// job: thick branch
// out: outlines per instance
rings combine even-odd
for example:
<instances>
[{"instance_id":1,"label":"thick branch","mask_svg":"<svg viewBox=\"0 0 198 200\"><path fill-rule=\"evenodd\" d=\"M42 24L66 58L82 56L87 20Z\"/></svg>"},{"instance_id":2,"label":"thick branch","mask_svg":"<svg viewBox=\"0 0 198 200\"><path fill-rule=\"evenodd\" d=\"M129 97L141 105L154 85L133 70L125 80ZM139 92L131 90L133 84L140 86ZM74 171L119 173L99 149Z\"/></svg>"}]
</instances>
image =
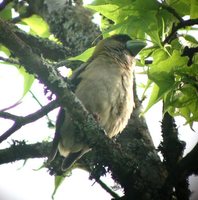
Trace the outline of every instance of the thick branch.
<instances>
[{"instance_id":1,"label":"thick branch","mask_svg":"<svg viewBox=\"0 0 198 200\"><path fill-rule=\"evenodd\" d=\"M158 197L157 191L162 184L164 176L160 174L162 172L158 169L160 162L154 151L147 156L153 161L151 165L156 167L150 169L155 175L155 179L152 180L148 179L148 173L146 173L138 163L138 159L136 153L131 155L131 150L127 145L122 146L107 137L104 132L96 122L95 120L86 110L72 92L70 92L64 80L52 66L43 62L39 56L32 52L31 48L18 38L12 31L7 23L0 21L0 41L17 55L28 72L35 73L39 80L43 82L57 97L61 102L62 107L66 107L72 116L74 121L76 121L76 125L78 136L84 139L93 150L94 155L103 155L101 156L96 156L93 161L94 165L98 165L98 163L103 166L108 166L109 170L112 172L113 176L122 186L128 192L130 197L135 197L139 199L144 199L145 195L150 195L149 188L152 184L153 189L152 193L155 197L154 199L159 199ZM139 192L145 189L146 194ZM129 190L133 187L133 193ZM142 148L144 148L144 144L136 143L143 145Z\"/></svg>"},{"instance_id":2,"label":"thick branch","mask_svg":"<svg viewBox=\"0 0 198 200\"><path fill-rule=\"evenodd\" d=\"M49 153L51 147L51 143L45 142L33 144L25 144L25 142L21 142L13 141L13 144L8 148L0 150L0 164L4 164L12 162L19 160L24 160L30 158L38 158L47 157Z\"/></svg>"},{"instance_id":3,"label":"thick branch","mask_svg":"<svg viewBox=\"0 0 198 200\"><path fill-rule=\"evenodd\" d=\"M169 187L170 189L170 194L172 191L172 186L176 187L175 188L175 192L177 199L189 200L190 192L188 188L188 182L187 177L177 177L177 179L175 179L174 173L178 173L174 171L176 169L177 163L181 160L185 146L184 142L179 140L178 135L179 134L176 126L174 118L167 113L165 113L163 118L162 125L162 132L163 142L161 142L159 149L160 149L162 154L164 158L164 162L168 172L169 172L169 176L168 180L166 184L166 191ZM175 180L173 181L170 180Z\"/></svg>"},{"instance_id":4,"label":"thick branch","mask_svg":"<svg viewBox=\"0 0 198 200\"><path fill-rule=\"evenodd\" d=\"M28 34L21 30L15 27L13 30L13 32L27 44L31 46L34 53L36 53L43 56L45 58L56 61L62 60L73 55L72 52L72 50L54 42L46 38L42 38L38 37Z\"/></svg>"},{"instance_id":5,"label":"thick branch","mask_svg":"<svg viewBox=\"0 0 198 200\"><path fill-rule=\"evenodd\" d=\"M50 26L50 30L64 45L72 50L73 55L77 55L93 45L93 43L101 33L97 25L92 22L93 15L90 11L81 6L75 6L67 4L62 3L62 1L56 3L56 0L53 7L51 1L33 0L27 0L32 10L32 12L44 18L49 25Z\"/></svg>"},{"instance_id":6,"label":"thick branch","mask_svg":"<svg viewBox=\"0 0 198 200\"><path fill-rule=\"evenodd\" d=\"M50 102L48 105L44 106L39 110L36 112L32 114L30 114L24 117L20 116L13 115L9 113L5 112L0 112L0 117L7 119L13 120L14 122L14 123L10 129L9 129L4 133L0 136L0 143L5 140L16 131L26 124L31 123L39 119L48 113L52 110L58 107L59 105L57 100Z\"/></svg>"},{"instance_id":7,"label":"thick branch","mask_svg":"<svg viewBox=\"0 0 198 200\"><path fill-rule=\"evenodd\" d=\"M193 149L180 161L176 167L176 170L175 170L178 177L185 177L189 176L193 174L198 174L198 155L197 157L198 153L198 142Z\"/></svg>"},{"instance_id":8,"label":"thick branch","mask_svg":"<svg viewBox=\"0 0 198 200\"><path fill-rule=\"evenodd\" d=\"M170 184L177 185L182 182L184 183L183 180L187 179L190 175L194 174L198 174L198 164L197 166L198 160L198 143L197 143L191 152L187 154L184 158L180 160L169 175L164 186L164 190L168 189L166 188L171 186L170 185ZM181 191L183 196L180 199L188 199L189 194L190 196L190 191L185 189ZM187 184L186 183L182 185L186 187L185 188L189 185ZM184 192L186 193L183 193ZM187 195L187 198L186 197Z\"/></svg>"},{"instance_id":9,"label":"thick branch","mask_svg":"<svg viewBox=\"0 0 198 200\"><path fill-rule=\"evenodd\" d=\"M161 143L159 148L164 158L164 162L168 171L170 172L176 165L177 163L182 157L185 145L184 146L184 142L180 141L178 137L178 131L175 122L174 118L167 113L165 113L162 122L162 134L163 140Z\"/></svg>"}]
</instances>

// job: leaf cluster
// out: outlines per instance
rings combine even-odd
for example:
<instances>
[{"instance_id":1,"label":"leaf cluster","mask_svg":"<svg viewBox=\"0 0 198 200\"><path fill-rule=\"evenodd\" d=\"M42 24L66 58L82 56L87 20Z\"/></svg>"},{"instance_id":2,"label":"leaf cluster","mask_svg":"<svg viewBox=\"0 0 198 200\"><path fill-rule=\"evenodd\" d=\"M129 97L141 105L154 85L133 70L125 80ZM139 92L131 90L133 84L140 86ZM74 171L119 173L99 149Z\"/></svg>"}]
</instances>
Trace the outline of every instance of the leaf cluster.
<instances>
[{"instance_id":1,"label":"leaf cluster","mask_svg":"<svg viewBox=\"0 0 198 200\"><path fill-rule=\"evenodd\" d=\"M198 42L196 37L197 28L193 25L198 24L198 14L195 8L198 7L197 1L171 0L165 1L147 0L149 1L137 0L126 0L122 1L114 0L95 0L92 4L87 6L89 8L99 13L103 16L101 19L101 29L105 37L109 35L122 33L130 35L134 39L139 39L147 41L148 47L141 52L139 65L144 66L148 63L146 70L148 77L148 83L145 90L151 86L152 90L147 107L145 112L156 103L162 99L164 102L164 112L168 112L173 116L181 116L185 117L187 123L191 124L195 121L198 121L198 115L197 111L198 107L198 78L197 74L198 59L197 50L191 54L185 55L184 52L185 47L192 48L198 46Z\"/></svg>"}]
</instances>

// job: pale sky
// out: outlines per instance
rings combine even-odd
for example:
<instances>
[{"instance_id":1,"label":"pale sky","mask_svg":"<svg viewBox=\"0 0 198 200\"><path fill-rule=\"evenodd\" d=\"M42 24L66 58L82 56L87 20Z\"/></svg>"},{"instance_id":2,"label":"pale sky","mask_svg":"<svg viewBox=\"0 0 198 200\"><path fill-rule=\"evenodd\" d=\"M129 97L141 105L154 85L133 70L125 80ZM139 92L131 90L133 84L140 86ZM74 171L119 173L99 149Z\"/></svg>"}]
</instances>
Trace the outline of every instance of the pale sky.
<instances>
[{"instance_id":1,"label":"pale sky","mask_svg":"<svg viewBox=\"0 0 198 200\"><path fill-rule=\"evenodd\" d=\"M51 195L53 191L54 182L54 178L47 173L46 169L35 171L37 169L42 165L43 159L33 159L28 161L23 168L23 161L18 162L6 165L0 165L0 175L1 179L0 184L0 200L31 200L40 199L51 200ZM97 200L101 199L110 200L111 196L106 193L103 189L92 181L88 180L88 173L81 170L74 170L72 176L66 179L58 190L55 196L55 200L61 200L66 198L74 200L82 199L91 200ZM0 71L0 92L2 95L0 103L0 109L11 105L20 99L23 89L23 79L19 75L17 70L13 67L1 66ZM24 127L8 139L10 143L12 139L25 140L33 143L38 141L42 141L43 138L48 138L53 135L54 130L47 127L45 118L41 118L43 119ZM159 145L161 138L160 132L161 110L161 105L157 104L147 112L145 116L155 144L157 146ZM187 148L186 152L193 148L197 141L197 134L198 130L197 123L194 127L197 133L191 131L188 126L183 126L185 120L177 120L179 124L180 137L187 142ZM12 113L19 115L25 115L35 111L35 110L39 109L39 106L29 93L23 100L23 103L12 110ZM43 94L43 86L36 81L32 88L32 90L44 105L47 102L46 98ZM0 119L0 127L1 133L10 126L10 122ZM57 110L53 111L50 116L50 117L55 120ZM1 148L9 146L8 141L1 143ZM144 80L143 75L138 75L137 80L141 82ZM111 186L113 186L112 182L109 177L104 180L111 183ZM192 189L195 190L197 186L196 181Z\"/></svg>"},{"instance_id":2,"label":"pale sky","mask_svg":"<svg viewBox=\"0 0 198 200\"><path fill-rule=\"evenodd\" d=\"M30 159L23 167L23 161L21 161L9 164L0 165L0 175L1 179L0 184L0 200L34 200L36 199L51 200L51 195L54 188L54 177L50 176L45 169L34 171L42 165L44 159ZM78 169L73 171L72 176L67 178L62 184L55 195L55 200L71 199L74 200L84 199L89 200L110 200L111 196L104 191L100 186L92 181L88 180L89 176L87 172ZM13 104L20 99L23 92L23 80L21 76L19 76L18 71L15 67L10 67L7 65L1 65L0 70L0 92L1 96L0 103L0 110ZM43 119L24 127L10 137L9 142L11 142L11 139L26 140L32 143L44 140L42 138L50 138L53 134L54 130L47 127L45 117ZM161 105L157 104L147 112L145 116L156 147L159 145L161 138L161 130L160 126L161 116ZM187 147L184 153L188 153L198 141L198 123L194 125L195 132L191 131L189 127L183 125L185 121L181 118L176 120L179 126L180 138L187 142ZM13 113L19 115L25 115L35 111L39 108L38 104L33 100L31 94L28 94L23 100L22 104L12 110ZM46 99L43 95L43 86L36 82L33 86L32 90L41 101L43 104L47 103ZM0 119L0 135L11 125L11 122ZM192 190L198 190L198 178L190 178L194 181L191 185ZM145 75L138 75L136 80L140 82L145 81ZM8 141L2 143L0 147L1 149L9 146ZM107 176L104 181L109 183L113 186L112 180ZM55 120L57 110L50 115L51 118ZM192 195L192 200L197 200L196 193ZM87 3L91 2L91 0L87 0Z\"/></svg>"}]
</instances>

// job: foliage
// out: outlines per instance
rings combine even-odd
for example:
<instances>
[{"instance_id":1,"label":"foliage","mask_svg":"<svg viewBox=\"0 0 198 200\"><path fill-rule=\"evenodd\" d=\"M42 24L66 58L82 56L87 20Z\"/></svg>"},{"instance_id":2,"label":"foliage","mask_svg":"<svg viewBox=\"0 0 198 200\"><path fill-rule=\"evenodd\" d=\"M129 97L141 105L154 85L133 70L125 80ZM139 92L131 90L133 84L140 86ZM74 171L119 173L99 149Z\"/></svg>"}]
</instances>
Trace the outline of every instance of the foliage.
<instances>
[{"instance_id":1,"label":"foliage","mask_svg":"<svg viewBox=\"0 0 198 200\"><path fill-rule=\"evenodd\" d=\"M198 13L195 9L198 5L197 1L192 1L174 0L159 2L155 0L150 0L146 1L140 0L127 0L123 1L101 0L95 0L93 4L86 6L89 8L100 13L104 16L101 20L101 27L104 35L124 33L129 35L135 39L139 39L148 41L148 47L140 53L140 56L143 66L148 58L152 63L147 65L147 72L149 80L149 85L152 85L152 92L145 112L156 103L162 99L164 102L164 112L168 111L171 115L175 116L179 115L185 117L186 121L191 124L195 121L198 121L198 115L197 111L198 105L198 77L197 75L198 55L193 54L192 63L189 62L189 57L183 53L185 46L194 47L198 45L198 41L194 36L196 33L197 29L190 26L184 26L185 22L186 16L190 17L190 20L198 17ZM175 35L174 27L178 25L180 23L180 29L179 36ZM107 26L108 19L111 23Z\"/></svg>"},{"instance_id":2,"label":"foliage","mask_svg":"<svg viewBox=\"0 0 198 200\"><path fill-rule=\"evenodd\" d=\"M150 86L152 89L148 104L144 112L151 108L157 101L163 101L164 105L164 112L168 112L173 116L183 116L191 126L193 122L198 121L198 60L197 49L198 41L195 37L198 28L192 25L198 24L198 4L197 0L185 1L187 0L169 0L165 1L149 0L96 0L91 4L85 7L101 14L100 28L104 37L114 34L128 34L134 39L146 40L149 46L140 53L138 63L142 70L145 65L148 78L148 83L145 87L145 93ZM52 37L47 24L39 15L29 15L25 4L18 9L12 1L4 9L0 11L0 17L6 20L15 21L19 27L30 35L42 38L47 38ZM0 59L2 63L12 65L18 69L24 79L23 97L29 91L34 80L33 76L27 73L16 58L13 59L11 52L4 46L0 44L0 51L5 57ZM67 59L70 61L79 60L85 62L93 52L94 48L93 46L78 56ZM53 195L64 179L61 175L55 178L55 187ZM25 18L17 19L13 12L13 9ZM59 38L54 40L57 42Z\"/></svg>"},{"instance_id":3,"label":"foliage","mask_svg":"<svg viewBox=\"0 0 198 200\"><path fill-rule=\"evenodd\" d=\"M152 92L145 112L156 103L162 99L164 102L164 112L167 111L173 116L179 115L185 117L187 123L191 124L195 121L198 121L198 115L197 111L198 105L198 78L197 74L198 56L195 54L192 55L192 62L189 62L189 55L183 54L185 46L192 47L196 47L198 43L197 39L193 36L196 34L197 28L192 26L186 26L184 23L187 15L190 19L194 19L198 18L197 8L198 4L196 0L191 1L177 0L171 0L159 2L155 0L150 0L146 1L140 0L127 0L123 1L113 0L96 0L91 4L85 7L100 13L103 17L101 18L100 27L104 37L114 34L127 34L136 39L146 40L148 43L148 47L140 53L140 60L139 65L145 66L147 60L152 60L151 64L147 64L147 72L149 80L145 90L151 86L152 86ZM49 37L50 35L48 26L43 20L43 19L36 15L31 16L23 19L19 23L19 25L25 25L29 27L29 33L43 37ZM13 3L9 3L3 11L0 12L0 16L5 19L9 19L13 17L12 10ZM86 61L93 50L92 48L79 56L70 58L70 60L76 60ZM178 31L173 29L179 24L180 28L179 36L175 35L176 31ZM24 91L30 89L31 84L24 84ZM8 54L8 50L1 46L1 50L7 54ZM23 73L25 81L32 78L27 78L27 74ZM18 10L15 8L18 12L24 12L24 9Z\"/></svg>"},{"instance_id":4,"label":"foliage","mask_svg":"<svg viewBox=\"0 0 198 200\"><path fill-rule=\"evenodd\" d=\"M24 18L19 22L16 24L23 30L29 31L28 32L29 34L36 35L40 36L45 38L50 36L49 28L47 24L40 16L36 15L33 15L27 18ZM12 107L18 104L23 98L31 88L32 85L34 81L34 76L27 73L23 67L16 61L13 64L8 58L7 62L5 59L2 63L5 65L9 65L9 67L12 63L12 66L17 68L19 72L19 73L23 78L23 92L21 98L13 105L9 107ZM13 11L13 2L12 2L8 4L5 9L3 9L0 13L0 17L3 19L9 20L13 19L15 15ZM11 52L4 46L0 44L0 54L1 54L5 55L6 58L10 56L11 54ZM18 10L15 8L16 11L20 12L24 12L24 9Z\"/></svg>"}]
</instances>

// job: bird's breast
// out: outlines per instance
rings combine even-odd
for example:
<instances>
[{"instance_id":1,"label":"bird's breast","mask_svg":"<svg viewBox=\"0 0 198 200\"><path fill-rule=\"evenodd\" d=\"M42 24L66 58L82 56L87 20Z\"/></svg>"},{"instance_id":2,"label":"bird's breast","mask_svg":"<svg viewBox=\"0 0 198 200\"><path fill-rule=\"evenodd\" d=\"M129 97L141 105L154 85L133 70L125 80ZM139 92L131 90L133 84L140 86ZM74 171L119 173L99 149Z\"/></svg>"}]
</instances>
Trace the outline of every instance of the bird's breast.
<instances>
[{"instance_id":1,"label":"bird's breast","mask_svg":"<svg viewBox=\"0 0 198 200\"><path fill-rule=\"evenodd\" d=\"M105 130L108 136L112 137L116 135L123 130L127 123L132 111L133 105L132 82L133 84L132 75L132 71L121 68L116 62L108 62L104 59L103 61L102 59L98 60L97 59L93 61L81 75L81 81L78 86L75 92L77 96L82 102L88 110L90 112L97 115L97 117L101 125Z\"/></svg>"}]
</instances>

